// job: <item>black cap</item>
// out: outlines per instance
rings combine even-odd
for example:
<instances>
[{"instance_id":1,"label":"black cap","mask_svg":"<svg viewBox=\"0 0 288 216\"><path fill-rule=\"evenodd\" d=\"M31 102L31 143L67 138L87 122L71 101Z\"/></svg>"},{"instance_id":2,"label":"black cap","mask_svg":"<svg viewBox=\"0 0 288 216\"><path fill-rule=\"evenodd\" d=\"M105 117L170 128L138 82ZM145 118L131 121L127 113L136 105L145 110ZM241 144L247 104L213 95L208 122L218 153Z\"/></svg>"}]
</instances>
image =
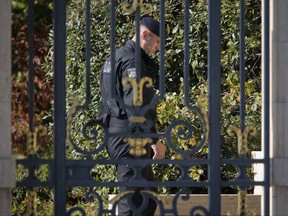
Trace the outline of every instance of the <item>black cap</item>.
<instances>
[{"instance_id":1,"label":"black cap","mask_svg":"<svg viewBox=\"0 0 288 216\"><path fill-rule=\"evenodd\" d=\"M151 17L143 17L141 21L141 25L143 25L153 33L159 37L160 37L160 22L159 22Z\"/></svg>"}]
</instances>

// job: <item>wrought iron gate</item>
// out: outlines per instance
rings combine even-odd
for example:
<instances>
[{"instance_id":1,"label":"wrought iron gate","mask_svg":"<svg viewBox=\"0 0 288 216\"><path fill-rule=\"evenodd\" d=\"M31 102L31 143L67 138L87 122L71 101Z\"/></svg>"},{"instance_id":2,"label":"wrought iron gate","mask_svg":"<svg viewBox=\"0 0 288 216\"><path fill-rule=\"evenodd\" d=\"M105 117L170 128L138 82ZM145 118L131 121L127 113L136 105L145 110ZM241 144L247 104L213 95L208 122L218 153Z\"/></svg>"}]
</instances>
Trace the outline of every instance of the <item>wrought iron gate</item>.
<instances>
[{"instance_id":1,"label":"wrought iron gate","mask_svg":"<svg viewBox=\"0 0 288 216\"><path fill-rule=\"evenodd\" d=\"M74 187L87 187L86 202L97 202L98 208L93 215L101 215L106 214L115 215L117 202L124 196L130 196L129 192L117 195L111 202L112 207L108 208L100 194L96 193L94 188L105 187L118 187L122 185L133 187L177 187L181 189L174 198L172 207L166 207L160 195L150 191L141 191L142 196L154 199L157 203L161 215L179 215L176 203L182 193L188 197L187 188L207 187L209 196L209 204L208 208L201 206L191 206L189 214L194 215L200 212L201 215L221 215L221 187L232 186L239 187L239 215L247 215L246 202L247 186L264 186L264 215L269 215L269 123L268 70L269 66L268 51L268 1L263 1L263 51L264 67L263 80L264 120L262 125L264 133L264 159L254 159L246 158L247 148L247 139L249 134L254 132L254 128L246 127L244 122L245 116L245 58L244 0L240 0L240 86L240 127L231 127L227 132L232 135L236 134L238 138L239 159L221 158L221 31L220 27L221 7L221 0L208 0L208 97L201 98L196 105L191 105L189 96L190 88L190 55L189 50L190 42L189 33L190 29L189 18L189 12L190 0L184 0L184 67L183 72L184 102L187 109L196 113L202 125L203 134L194 148L186 150L176 148L173 142L172 132L180 139L186 140L192 138L192 123L184 120L177 120L168 125L165 132L157 134L156 133L124 134L116 135L126 138L131 146L141 155L141 151L148 142L147 138L162 138L167 143L167 147L181 155L182 159L173 159L167 158L160 160L140 159L130 160L94 159L93 155L104 150L108 139L116 134L109 134L107 130L103 127L104 133L103 144L94 151L86 151L81 149L74 142L70 132L71 122L79 110L86 109L89 104L90 92L90 60L91 56L90 31L90 0L86 0L86 45L85 49L86 57L86 99L84 105L74 104L69 113L66 113L66 88L65 84L66 58L66 1L54 1L54 126L53 130L54 138L54 159L41 159L33 156L33 141L40 129L35 128L31 125L28 143L31 147L30 152L31 156L27 159L17 160L17 164L23 166L29 170L29 175L17 183L17 187L26 187L30 189L29 195L31 198L29 204L31 214L35 196L34 187L49 187L54 189L54 214L60 216L78 214L87 215L84 209L78 206L67 209L66 205L67 199L67 188ZM116 165L120 163L134 167L137 177L144 166L155 164L169 164L178 167L181 173L177 181L168 181L164 182L158 181L148 182L144 179L135 177L130 182L107 182L97 181L91 177L91 169L97 165L102 164ZM165 97L165 0L160 0L159 6L161 26L160 31L161 43L160 47L159 94L152 102L156 103ZM263 181L253 181L245 175L246 169L257 163L264 165L265 177ZM190 168L199 164L208 166L208 177L206 181L194 181L189 174ZM224 164L229 164L239 168L239 176L232 181L222 181L220 168ZM125 8L135 15L135 21L139 24L141 11L152 5L141 0L135 0ZM110 4L111 32L111 50L115 50L115 13L116 1L111 0ZM49 174L47 181L42 182L35 177L34 173L41 165L47 165ZM67 143L71 143L75 151L84 155L83 159L74 160L66 158ZM207 158L199 159L191 159L190 155L194 154L204 147L208 142L208 149ZM130 127L143 128L143 121L131 121ZM141 89L140 83L146 83L145 79L135 83L134 89ZM206 111L202 99L208 98L208 111ZM91 121L82 127L85 128L93 126L96 121ZM30 44L33 44L33 30L30 30ZM115 58L113 51L110 55L113 63ZM33 95L33 84L30 83L31 94ZM31 45L30 58L33 54L33 45ZM33 72L29 78L33 81ZM33 107L29 113L33 116ZM33 68L31 63L30 69L32 73ZM142 98L141 90L138 97ZM135 209L136 215L141 214ZM86 139L92 139L87 134ZM33 104L32 95L30 103Z\"/></svg>"}]
</instances>

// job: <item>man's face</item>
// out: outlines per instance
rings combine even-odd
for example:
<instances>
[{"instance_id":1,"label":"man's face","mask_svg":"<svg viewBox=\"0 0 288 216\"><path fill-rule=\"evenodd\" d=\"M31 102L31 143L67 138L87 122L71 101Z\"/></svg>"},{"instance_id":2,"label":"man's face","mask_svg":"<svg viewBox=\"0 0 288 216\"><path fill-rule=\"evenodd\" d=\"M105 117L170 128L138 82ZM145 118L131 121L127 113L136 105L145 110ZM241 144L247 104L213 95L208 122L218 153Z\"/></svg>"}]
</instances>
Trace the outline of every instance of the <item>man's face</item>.
<instances>
[{"instance_id":1,"label":"man's face","mask_svg":"<svg viewBox=\"0 0 288 216\"><path fill-rule=\"evenodd\" d=\"M146 53L150 56L154 54L158 51L160 50L160 38L156 35L149 31L148 33L147 31L146 42L144 46L144 49Z\"/></svg>"}]
</instances>

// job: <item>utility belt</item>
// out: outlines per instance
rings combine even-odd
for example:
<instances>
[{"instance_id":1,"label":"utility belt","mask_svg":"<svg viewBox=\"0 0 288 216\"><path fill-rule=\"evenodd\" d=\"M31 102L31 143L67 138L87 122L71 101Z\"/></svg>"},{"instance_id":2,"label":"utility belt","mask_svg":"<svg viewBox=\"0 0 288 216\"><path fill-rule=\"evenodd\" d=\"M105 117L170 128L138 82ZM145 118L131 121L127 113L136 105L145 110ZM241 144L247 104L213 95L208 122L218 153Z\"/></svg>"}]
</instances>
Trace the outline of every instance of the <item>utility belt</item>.
<instances>
[{"instance_id":1,"label":"utility belt","mask_svg":"<svg viewBox=\"0 0 288 216\"><path fill-rule=\"evenodd\" d=\"M129 125L129 120L127 119L121 119L113 117L110 117L109 125L112 125L124 127Z\"/></svg>"}]
</instances>

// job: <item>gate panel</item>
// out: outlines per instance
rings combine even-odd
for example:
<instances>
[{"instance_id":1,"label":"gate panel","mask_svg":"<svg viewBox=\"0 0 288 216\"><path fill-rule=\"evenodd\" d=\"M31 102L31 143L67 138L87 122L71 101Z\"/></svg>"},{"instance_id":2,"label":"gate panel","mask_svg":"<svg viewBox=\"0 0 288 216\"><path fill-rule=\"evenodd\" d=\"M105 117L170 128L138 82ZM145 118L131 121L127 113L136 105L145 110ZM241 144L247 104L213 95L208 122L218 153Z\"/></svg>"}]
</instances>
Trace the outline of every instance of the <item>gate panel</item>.
<instances>
[{"instance_id":1,"label":"gate panel","mask_svg":"<svg viewBox=\"0 0 288 216\"><path fill-rule=\"evenodd\" d=\"M66 19L66 1L54 1L54 126L53 130L54 140L54 159L39 159L33 156L33 151L28 159L18 160L17 163L28 169L28 177L17 183L19 187L29 187L30 191L31 203L35 202L34 187L49 187L54 189L54 215L90 215L82 206L67 207L68 191L78 187L85 189L85 202L95 204L94 215L115 215L118 202L124 197L128 197L131 205L134 191L128 191L118 194L107 206L107 200L96 190L103 187L114 188L121 186L136 188L145 188L139 192L144 200L139 208L133 208L134 215L141 215L143 206L147 205L149 199L153 199L158 205L158 209L161 215L180 215L176 205L178 201L189 197L189 188L208 188L208 194L209 204L207 209L202 205L190 207L189 215L221 215L221 187L233 186L239 188L239 206L237 215L247 215L246 199L248 186L262 185L265 189L265 215L269 213L269 166L269 135L268 130L269 118L264 119L265 145L265 159L256 160L247 158L247 136L255 130L245 126L245 62L244 1L240 1L240 67L240 129L235 126L228 131L231 135L236 134L238 137L239 159L221 158L221 56L221 0L208 0L208 54L207 58L208 72L208 113L203 102L207 98L204 94L195 104L191 104L191 55L190 51L191 41L190 30L191 1L187 0L183 2L184 19L183 64L183 81L184 103L182 108L193 114L198 122L191 120L182 116L172 122L168 122L164 131L157 133L148 130L149 122L144 120L145 112L165 99L167 89L165 85L167 81L166 52L165 48L167 32L165 19L167 3L163 0L157 4L153 1L135 1L123 6L125 13L132 13L135 22L139 24L142 13L148 13L154 6L159 7L160 33L161 40L159 57L159 78L154 86L159 87L158 92L150 104L142 106L144 84L150 88L152 84L152 77L139 77L140 65L140 47L136 45L136 71L138 75L136 80L126 79L126 85L132 85L135 98L133 106L126 105L121 97L114 91L112 96L118 99L119 104L128 109L134 114L129 120L129 133L109 133L108 129L99 121L92 118L82 124L78 132L84 137L81 141L75 139L74 131L75 127L73 121L82 115L78 113L89 112L93 95L91 91L91 64L93 57L91 43L92 39L91 34L91 6L93 2L86 0L85 5L85 87L85 97L75 101L71 106L69 112L66 112L67 101L72 102L66 95L67 63L66 54L67 50ZM131 144L133 159L112 159L99 157L100 153L105 151L110 138L121 137ZM133 168L135 175L130 181L120 182L114 179L110 180L97 179L93 174L103 167L108 167L112 168L120 164L124 164ZM163 139L170 150L180 157L175 159L167 158L156 160L142 158L145 153L145 147L154 138ZM142 178L141 173L144 167L151 165L163 167L172 166L174 171L179 171L176 180L159 181L148 181ZM115 72L115 55L117 36L117 7L120 1L110 1L110 33L111 69ZM246 169L257 163L265 164L265 180L260 183L247 178ZM163 198L153 191L145 190L150 187L156 188L165 187L170 188L177 187L178 189L170 207L166 206ZM221 181L221 168L225 163L239 168L239 176L232 181ZM191 176L191 169L199 165L208 166L208 179L196 181ZM178 147L175 140L192 141L195 129L203 132L200 137L189 150L184 146ZM268 103L268 65L266 65L263 78L266 85L264 89L265 104L264 106L265 116L269 116ZM47 165L49 172L48 180L43 182L36 178L34 172L42 165ZM264 15L265 37L268 37L268 1L264 1ZM207 157L193 159L193 154L206 147L208 140L208 151ZM268 63L268 38L264 38L264 58ZM136 43L139 43L139 26L136 25ZM31 93L29 105L33 104L33 89L30 84ZM114 74L111 80L111 86L116 86ZM30 68L30 78L33 79L33 68ZM71 158L70 151L74 152L75 158ZM33 106L31 106L30 115L33 116ZM35 131L31 122L31 132ZM102 137L101 144L98 137Z\"/></svg>"}]
</instances>

